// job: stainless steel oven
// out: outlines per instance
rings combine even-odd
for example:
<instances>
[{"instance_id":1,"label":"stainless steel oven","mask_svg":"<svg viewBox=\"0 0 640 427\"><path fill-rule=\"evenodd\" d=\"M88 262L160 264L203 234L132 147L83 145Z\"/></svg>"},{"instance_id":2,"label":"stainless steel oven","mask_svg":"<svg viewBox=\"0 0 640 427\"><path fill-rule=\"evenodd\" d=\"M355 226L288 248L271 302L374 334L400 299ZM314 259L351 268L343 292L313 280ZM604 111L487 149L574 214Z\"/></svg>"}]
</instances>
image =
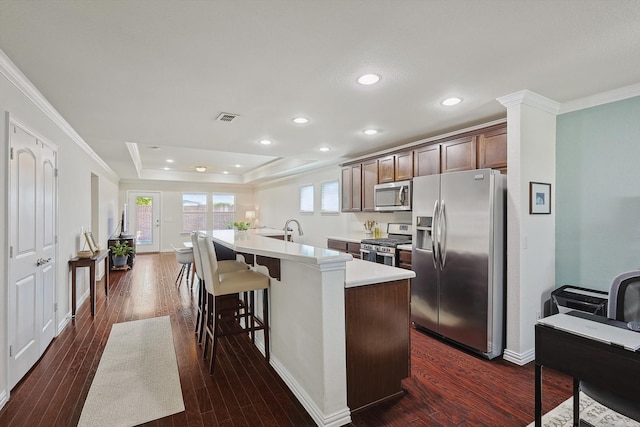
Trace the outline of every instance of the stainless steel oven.
<instances>
[{"instance_id":1,"label":"stainless steel oven","mask_svg":"<svg viewBox=\"0 0 640 427\"><path fill-rule=\"evenodd\" d=\"M397 255L397 246L404 244L411 244L412 238L412 224L390 223L387 226L387 231L388 237L384 238L370 239L365 239L361 241L361 248L360 250L362 259L374 262L397 267L399 263Z\"/></svg>"},{"instance_id":2,"label":"stainless steel oven","mask_svg":"<svg viewBox=\"0 0 640 427\"><path fill-rule=\"evenodd\" d=\"M393 266L397 266L398 264L396 257L396 252L395 248L391 247L381 246L377 244L361 243L361 248L360 250L362 259L374 262Z\"/></svg>"}]
</instances>

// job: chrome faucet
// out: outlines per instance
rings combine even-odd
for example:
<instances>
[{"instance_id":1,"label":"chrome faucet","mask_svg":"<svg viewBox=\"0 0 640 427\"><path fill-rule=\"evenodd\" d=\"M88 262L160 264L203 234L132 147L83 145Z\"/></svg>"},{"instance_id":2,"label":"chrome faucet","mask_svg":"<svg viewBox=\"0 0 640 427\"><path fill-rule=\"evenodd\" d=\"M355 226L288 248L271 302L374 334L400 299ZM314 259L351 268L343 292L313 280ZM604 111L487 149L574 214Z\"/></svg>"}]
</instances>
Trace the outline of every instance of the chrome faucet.
<instances>
[{"instance_id":1,"label":"chrome faucet","mask_svg":"<svg viewBox=\"0 0 640 427\"><path fill-rule=\"evenodd\" d=\"M290 240L288 238L288 233L289 229L288 226L290 222L295 222L298 226L298 232L300 237L304 234L302 230L301 226L298 220L294 219L290 219L286 221L284 228L284 240L286 241Z\"/></svg>"}]
</instances>

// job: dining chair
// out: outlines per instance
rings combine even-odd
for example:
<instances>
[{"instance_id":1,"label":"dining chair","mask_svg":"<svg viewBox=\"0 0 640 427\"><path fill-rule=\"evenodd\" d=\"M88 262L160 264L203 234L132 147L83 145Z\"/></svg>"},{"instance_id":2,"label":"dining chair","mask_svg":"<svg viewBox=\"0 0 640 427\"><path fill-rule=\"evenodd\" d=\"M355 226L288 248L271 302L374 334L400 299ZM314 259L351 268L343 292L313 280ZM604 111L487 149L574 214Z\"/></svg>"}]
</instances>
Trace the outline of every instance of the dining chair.
<instances>
[{"instance_id":1,"label":"dining chair","mask_svg":"<svg viewBox=\"0 0 640 427\"><path fill-rule=\"evenodd\" d=\"M186 280L189 284L189 279L191 268L194 262L193 249L191 248L176 248L175 246L171 245L174 251L177 263L181 264L181 268L176 279L175 284L179 287L186 272Z\"/></svg>"}]
</instances>

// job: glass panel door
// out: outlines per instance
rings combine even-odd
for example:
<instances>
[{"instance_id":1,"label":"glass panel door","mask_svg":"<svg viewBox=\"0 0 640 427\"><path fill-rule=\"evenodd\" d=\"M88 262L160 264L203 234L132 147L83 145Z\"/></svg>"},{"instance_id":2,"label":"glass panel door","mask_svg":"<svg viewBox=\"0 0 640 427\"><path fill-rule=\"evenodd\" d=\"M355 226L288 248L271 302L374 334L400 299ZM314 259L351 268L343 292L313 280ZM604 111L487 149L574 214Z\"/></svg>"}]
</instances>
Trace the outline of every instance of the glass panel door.
<instances>
[{"instance_id":1,"label":"glass panel door","mask_svg":"<svg viewBox=\"0 0 640 427\"><path fill-rule=\"evenodd\" d=\"M160 193L156 192L130 192L128 208L129 212L128 217L130 234L136 235L136 253L156 252L160 252L160 240L159 236L160 232Z\"/></svg>"}]
</instances>

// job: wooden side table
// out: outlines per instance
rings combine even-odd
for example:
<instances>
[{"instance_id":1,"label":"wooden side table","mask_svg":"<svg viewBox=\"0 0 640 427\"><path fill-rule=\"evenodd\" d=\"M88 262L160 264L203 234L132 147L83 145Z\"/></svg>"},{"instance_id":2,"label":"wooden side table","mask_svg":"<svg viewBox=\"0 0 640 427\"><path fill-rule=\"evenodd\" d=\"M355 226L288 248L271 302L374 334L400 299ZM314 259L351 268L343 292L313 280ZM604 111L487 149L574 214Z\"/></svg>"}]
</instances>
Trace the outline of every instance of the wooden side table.
<instances>
[{"instance_id":1,"label":"wooden side table","mask_svg":"<svg viewBox=\"0 0 640 427\"><path fill-rule=\"evenodd\" d=\"M72 317L75 317L76 309L76 269L80 267L89 267L90 271L89 283L90 293L91 315L95 316L96 294L96 282L95 278L96 270L96 265L103 261L105 262L105 295L108 296L109 276L109 249L105 249L95 253L91 258L81 258L75 257L69 260L69 265L72 275Z\"/></svg>"}]
</instances>

